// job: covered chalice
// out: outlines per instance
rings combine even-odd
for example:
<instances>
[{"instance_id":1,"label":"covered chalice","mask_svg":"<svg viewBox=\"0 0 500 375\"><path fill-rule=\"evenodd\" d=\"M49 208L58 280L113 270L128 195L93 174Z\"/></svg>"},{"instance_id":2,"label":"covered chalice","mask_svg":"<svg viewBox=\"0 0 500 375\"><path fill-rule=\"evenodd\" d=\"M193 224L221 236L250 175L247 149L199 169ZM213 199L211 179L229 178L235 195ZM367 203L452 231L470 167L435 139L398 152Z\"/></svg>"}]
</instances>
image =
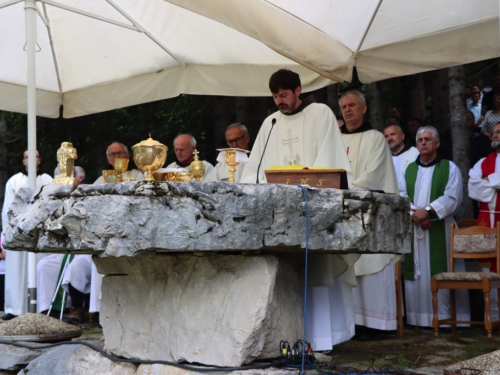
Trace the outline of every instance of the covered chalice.
<instances>
[{"instance_id":1,"label":"covered chalice","mask_svg":"<svg viewBox=\"0 0 500 375\"><path fill-rule=\"evenodd\" d=\"M166 159L168 147L153 139L150 137L146 140L144 140L137 144L132 146L134 162L139 169L146 172L145 181L154 181L153 173L164 165Z\"/></svg>"}]
</instances>

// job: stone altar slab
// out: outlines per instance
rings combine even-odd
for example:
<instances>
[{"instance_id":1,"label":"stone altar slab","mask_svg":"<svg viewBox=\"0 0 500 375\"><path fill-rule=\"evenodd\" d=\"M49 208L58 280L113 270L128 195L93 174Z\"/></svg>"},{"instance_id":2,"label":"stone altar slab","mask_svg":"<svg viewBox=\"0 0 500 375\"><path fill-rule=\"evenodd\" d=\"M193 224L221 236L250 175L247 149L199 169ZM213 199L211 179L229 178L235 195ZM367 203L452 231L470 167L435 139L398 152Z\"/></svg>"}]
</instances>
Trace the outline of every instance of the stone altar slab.
<instances>
[{"instance_id":1,"label":"stone altar slab","mask_svg":"<svg viewBox=\"0 0 500 375\"><path fill-rule=\"evenodd\" d=\"M304 272L291 261L305 249L306 205L302 189L296 186L262 184L148 182L97 185L64 186L51 185L36 189L20 189L11 207L3 245L8 249L56 253L91 253L99 272L103 274L101 316L107 351L124 357L201 363L220 366L238 366L258 358L276 357L280 340L294 341L302 337L303 319L301 289ZM402 253L410 250L411 228L408 200L400 197L367 192L330 189L308 189L306 194L309 217L309 250L319 254L378 253Z\"/></svg>"},{"instance_id":2,"label":"stone altar slab","mask_svg":"<svg viewBox=\"0 0 500 375\"><path fill-rule=\"evenodd\" d=\"M97 254L101 257L136 256L163 252L226 251L253 251L257 250L299 252L305 247L305 203L302 190L296 186L265 184L195 183L166 182L162 183L131 183L71 186L48 185L39 190L26 188L19 191L9 213L10 225L5 231L4 248L40 252L72 252ZM411 227L408 199L397 196L366 192L331 189L310 189L307 194L310 223L309 250L326 253L401 253L410 250Z\"/></svg>"}]
</instances>

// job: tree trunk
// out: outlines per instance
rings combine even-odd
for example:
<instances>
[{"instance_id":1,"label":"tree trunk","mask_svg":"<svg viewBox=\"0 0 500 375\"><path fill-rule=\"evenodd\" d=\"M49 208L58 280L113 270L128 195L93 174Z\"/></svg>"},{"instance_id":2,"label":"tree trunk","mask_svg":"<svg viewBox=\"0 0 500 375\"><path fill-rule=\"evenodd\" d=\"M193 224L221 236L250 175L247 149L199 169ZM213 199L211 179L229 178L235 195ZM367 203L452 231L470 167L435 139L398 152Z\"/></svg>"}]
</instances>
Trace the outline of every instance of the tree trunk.
<instances>
[{"instance_id":1,"label":"tree trunk","mask_svg":"<svg viewBox=\"0 0 500 375\"><path fill-rule=\"evenodd\" d=\"M382 87L381 82L376 82L369 84L369 102L370 118L371 124L373 128L378 130L383 131L385 123L385 118L383 108L383 102Z\"/></svg>"},{"instance_id":2,"label":"tree trunk","mask_svg":"<svg viewBox=\"0 0 500 375\"><path fill-rule=\"evenodd\" d=\"M466 116L466 110L463 104L463 98L465 86L464 66L449 67L449 105L451 112L451 128L453 151L453 160L460 170L462 176L463 188L463 193L462 202L455 216L456 220L468 218L473 218L473 212L472 201L468 196L468 175L470 168L470 147Z\"/></svg>"},{"instance_id":3,"label":"tree trunk","mask_svg":"<svg viewBox=\"0 0 500 375\"><path fill-rule=\"evenodd\" d=\"M432 108L433 126L442 134L446 132L448 128L448 115L450 111L451 104L450 99L450 92L449 85L451 82L449 79L449 69L445 68L431 72L432 78ZM460 97L463 97L463 93L460 93Z\"/></svg>"}]
</instances>

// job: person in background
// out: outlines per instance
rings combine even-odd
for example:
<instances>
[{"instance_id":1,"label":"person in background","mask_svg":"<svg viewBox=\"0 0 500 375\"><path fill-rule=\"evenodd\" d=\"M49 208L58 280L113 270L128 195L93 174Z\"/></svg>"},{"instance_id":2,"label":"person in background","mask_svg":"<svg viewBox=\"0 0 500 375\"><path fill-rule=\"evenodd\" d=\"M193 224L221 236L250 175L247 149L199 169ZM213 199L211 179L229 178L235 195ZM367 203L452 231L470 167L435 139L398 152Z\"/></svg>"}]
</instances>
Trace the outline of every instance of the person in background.
<instances>
[{"instance_id":1,"label":"person in background","mask_svg":"<svg viewBox=\"0 0 500 375\"><path fill-rule=\"evenodd\" d=\"M190 164L194 161L194 152L196 149L196 140L192 135L188 134L179 134L174 140L174 150L177 160L177 161L172 163L167 166L167 168L182 168L188 172ZM202 160L205 167L205 176L200 180L203 181L213 168L212 164L204 160Z\"/></svg>"},{"instance_id":2,"label":"person in background","mask_svg":"<svg viewBox=\"0 0 500 375\"><path fill-rule=\"evenodd\" d=\"M28 253L24 251L11 251L7 250L5 256L6 263L5 264L6 271L5 276L5 300L3 320L9 320L28 311L28 299L27 295L28 281L27 269L28 259ZM17 192L21 187L28 187L28 151L26 150L23 154L22 162L24 166L23 170L10 178L7 182L5 189L5 196L2 211L2 230L4 233L9 223L7 214ZM52 183L52 177L42 171L40 167L41 159L37 150L36 152L36 163L37 169L36 186L39 187Z\"/></svg>"},{"instance_id":3,"label":"person in background","mask_svg":"<svg viewBox=\"0 0 500 375\"><path fill-rule=\"evenodd\" d=\"M417 133L417 147L420 153L416 161L409 164L405 171L404 178L400 179L400 195L411 199L411 219L414 224L413 237L411 253L404 255L404 266L406 317L407 323L415 326L432 327L433 314L432 295L430 288L430 280L433 275L448 271L448 240L450 227L455 221L453 216L461 204L462 198L462 181L460 170L453 162L442 158L437 152L440 144L438 131L433 126L426 126L419 129ZM456 291L457 320L470 321L468 291ZM450 318L450 297L449 290L439 290L439 320ZM462 260L455 263L455 272L465 271L465 264Z\"/></svg>"},{"instance_id":4,"label":"person in background","mask_svg":"<svg viewBox=\"0 0 500 375\"><path fill-rule=\"evenodd\" d=\"M225 135L227 145L231 148L238 148L244 150L249 150L250 136L246 127L246 126L240 123L233 123L226 128ZM218 163L206 176L204 180L205 182L216 181L227 181L230 177L229 166L224 163ZM245 164L241 164L236 167L235 177L235 182L239 182L245 167Z\"/></svg>"}]
</instances>

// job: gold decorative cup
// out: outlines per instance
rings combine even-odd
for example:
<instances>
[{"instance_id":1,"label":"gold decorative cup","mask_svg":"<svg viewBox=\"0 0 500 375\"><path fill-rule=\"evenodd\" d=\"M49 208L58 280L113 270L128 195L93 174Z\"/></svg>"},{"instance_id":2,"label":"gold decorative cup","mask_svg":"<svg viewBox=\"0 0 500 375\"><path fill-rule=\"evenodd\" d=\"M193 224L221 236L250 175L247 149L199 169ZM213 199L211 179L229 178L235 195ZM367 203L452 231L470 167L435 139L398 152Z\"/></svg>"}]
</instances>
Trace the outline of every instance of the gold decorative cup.
<instances>
[{"instance_id":1,"label":"gold decorative cup","mask_svg":"<svg viewBox=\"0 0 500 375\"><path fill-rule=\"evenodd\" d=\"M134 161L139 169L146 172L145 181L154 181L153 173L164 165L166 158L168 147L155 140L154 141L151 137L133 146L132 145Z\"/></svg>"},{"instance_id":2,"label":"gold decorative cup","mask_svg":"<svg viewBox=\"0 0 500 375\"><path fill-rule=\"evenodd\" d=\"M236 161L236 155L237 151L233 149L228 149L224 151L227 165L230 166L229 173L230 171L230 176L228 180L228 182L235 182L235 180L234 176L236 171L235 166L239 165L240 163Z\"/></svg>"},{"instance_id":3,"label":"gold decorative cup","mask_svg":"<svg viewBox=\"0 0 500 375\"><path fill-rule=\"evenodd\" d=\"M192 181L193 177L192 173L188 172L178 172L177 171L176 176L177 181L183 182L187 182Z\"/></svg>"},{"instance_id":4,"label":"gold decorative cup","mask_svg":"<svg viewBox=\"0 0 500 375\"><path fill-rule=\"evenodd\" d=\"M114 163L114 169L116 172L117 176L116 181L119 182L123 182L123 179L122 174L126 172L128 168L129 160L128 158L115 158Z\"/></svg>"},{"instance_id":5,"label":"gold decorative cup","mask_svg":"<svg viewBox=\"0 0 500 375\"><path fill-rule=\"evenodd\" d=\"M166 173L153 173L153 178L154 176L155 181L160 181L158 182L166 181L167 175Z\"/></svg>"},{"instance_id":6,"label":"gold decorative cup","mask_svg":"<svg viewBox=\"0 0 500 375\"><path fill-rule=\"evenodd\" d=\"M110 183L116 183L117 181L117 174L115 170L103 170L102 172L105 182Z\"/></svg>"}]
</instances>

